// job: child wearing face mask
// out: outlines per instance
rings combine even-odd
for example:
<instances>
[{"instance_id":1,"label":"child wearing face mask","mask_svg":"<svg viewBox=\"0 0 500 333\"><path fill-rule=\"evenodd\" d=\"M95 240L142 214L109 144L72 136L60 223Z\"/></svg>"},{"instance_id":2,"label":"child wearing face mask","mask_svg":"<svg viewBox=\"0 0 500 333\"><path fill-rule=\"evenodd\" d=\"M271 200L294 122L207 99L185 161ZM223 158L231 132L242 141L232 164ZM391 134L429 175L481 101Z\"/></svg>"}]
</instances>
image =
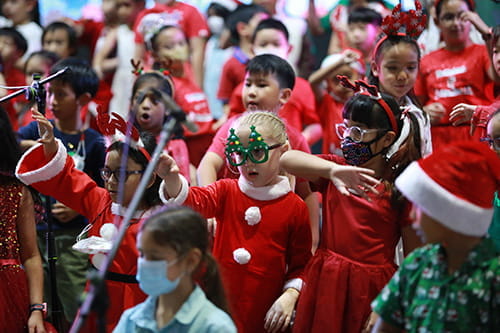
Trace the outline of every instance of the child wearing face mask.
<instances>
[{"instance_id":1,"label":"child wearing face mask","mask_svg":"<svg viewBox=\"0 0 500 333\"><path fill-rule=\"evenodd\" d=\"M198 126L198 131L194 133L186 129L184 130L185 139L189 152L189 159L192 164L197 167L203 155L210 144L214 133L212 127L214 120L209 108L205 94L194 80L190 65L188 61L189 55L189 48L184 34L180 28L172 26L162 26L153 34L150 40L154 61L153 68L160 71L166 70L171 76L173 80L176 92L174 99L177 104L186 114L188 119Z\"/></svg>"},{"instance_id":2,"label":"child wearing face mask","mask_svg":"<svg viewBox=\"0 0 500 333\"><path fill-rule=\"evenodd\" d=\"M395 260L395 248L401 236L406 254L420 244L413 228L409 216L410 206L393 187L394 178L412 161L420 157L416 120L411 113L404 114L395 100L386 94L381 94L373 87L359 80L355 86L343 79L346 84L359 92L346 102L343 112L344 123L337 124L337 130L341 143L344 159L336 155L324 155L316 156L297 151L285 152L281 158L281 166L286 171L309 180L323 196L323 220L320 244L306 270L304 277L305 285L298 303L294 332L360 332L368 322L371 313L370 304L396 270ZM336 163L354 165L370 169L379 181L378 185L351 189L351 195L346 196L336 188L336 181L330 181L332 169L337 167ZM405 122L410 126L410 131L402 132ZM385 156L392 150L396 151L389 159Z\"/></svg>"},{"instance_id":3,"label":"child wearing face mask","mask_svg":"<svg viewBox=\"0 0 500 333\"><path fill-rule=\"evenodd\" d=\"M142 303L124 312L113 332L120 333L132 333L141 330L152 332L213 332L236 333L236 328L227 312L226 300L217 265L209 250L209 240L206 220L199 214L187 207L170 206L147 219L141 226L137 239L137 247L140 255L137 261L138 270L137 277L140 287L149 297Z\"/></svg>"},{"instance_id":4,"label":"child wearing face mask","mask_svg":"<svg viewBox=\"0 0 500 333\"><path fill-rule=\"evenodd\" d=\"M457 141L436 151L427 157L411 163L395 181L395 185L414 206L417 218L415 224L427 245L412 252L372 304L373 310L381 316L372 332L459 332L463 331L486 332L500 332L500 297L500 256L491 239L486 236L493 214L492 199L500 187L500 158L482 142Z\"/></svg>"},{"instance_id":5,"label":"child wearing face mask","mask_svg":"<svg viewBox=\"0 0 500 333\"><path fill-rule=\"evenodd\" d=\"M223 179L205 187L188 187L185 179L179 175L178 168L173 159L166 155L162 156L156 173L164 180L159 190L164 202L188 205L198 210L206 217L216 217L218 223L214 240L214 255L221 266L221 271L228 297L231 312L240 332L256 332L285 330L290 324L294 307L302 287L302 276L303 270L311 255L311 232L307 208L304 202L292 192L288 177L280 176L279 158L289 147L284 123L275 115L268 112L257 111L247 113L237 120L228 137L225 152L228 162L241 173L239 179ZM338 166L332 173L332 178L344 176L355 185L361 182L357 172L367 172L367 170Z\"/></svg>"}]
</instances>

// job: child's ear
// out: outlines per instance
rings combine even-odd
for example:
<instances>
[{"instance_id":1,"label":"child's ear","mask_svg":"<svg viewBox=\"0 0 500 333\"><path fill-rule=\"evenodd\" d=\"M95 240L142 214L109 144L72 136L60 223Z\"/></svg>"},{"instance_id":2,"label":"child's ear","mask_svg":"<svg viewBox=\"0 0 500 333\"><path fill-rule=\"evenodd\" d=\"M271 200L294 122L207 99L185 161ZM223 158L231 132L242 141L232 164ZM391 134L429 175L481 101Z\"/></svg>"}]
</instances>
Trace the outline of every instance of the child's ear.
<instances>
[{"instance_id":1,"label":"child's ear","mask_svg":"<svg viewBox=\"0 0 500 333\"><path fill-rule=\"evenodd\" d=\"M89 103L92 99L92 97L90 93L87 92L82 94L78 97L77 96L77 101L80 106L81 107L82 107Z\"/></svg>"},{"instance_id":2,"label":"child's ear","mask_svg":"<svg viewBox=\"0 0 500 333\"><path fill-rule=\"evenodd\" d=\"M379 75L379 67L376 63L375 61L371 61L371 71L373 75L373 76L378 77Z\"/></svg>"},{"instance_id":3,"label":"child's ear","mask_svg":"<svg viewBox=\"0 0 500 333\"><path fill-rule=\"evenodd\" d=\"M383 140L383 144L384 148L386 148L392 145L394 142L396 138L396 133L393 131L389 131L384 135Z\"/></svg>"},{"instance_id":4,"label":"child's ear","mask_svg":"<svg viewBox=\"0 0 500 333\"><path fill-rule=\"evenodd\" d=\"M236 30L238 35L241 36L245 35L245 32L246 34L248 24L247 24L243 22L238 22L236 25Z\"/></svg>"},{"instance_id":5,"label":"child's ear","mask_svg":"<svg viewBox=\"0 0 500 333\"><path fill-rule=\"evenodd\" d=\"M293 45L289 45L287 52L287 56L291 53L293 49Z\"/></svg>"},{"instance_id":6,"label":"child's ear","mask_svg":"<svg viewBox=\"0 0 500 333\"><path fill-rule=\"evenodd\" d=\"M282 105L286 104L290 98L291 97L292 89L288 88L285 88L280 90L280 94L279 101L281 104Z\"/></svg>"},{"instance_id":7,"label":"child's ear","mask_svg":"<svg viewBox=\"0 0 500 333\"><path fill-rule=\"evenodd\" d=\"M200 249L196 248L191 248L193 249L190 249L186 256L186 262L189 274L192 274L196 269L199 265L202 259L202 254Z\"/></svg>"}]
</instances>

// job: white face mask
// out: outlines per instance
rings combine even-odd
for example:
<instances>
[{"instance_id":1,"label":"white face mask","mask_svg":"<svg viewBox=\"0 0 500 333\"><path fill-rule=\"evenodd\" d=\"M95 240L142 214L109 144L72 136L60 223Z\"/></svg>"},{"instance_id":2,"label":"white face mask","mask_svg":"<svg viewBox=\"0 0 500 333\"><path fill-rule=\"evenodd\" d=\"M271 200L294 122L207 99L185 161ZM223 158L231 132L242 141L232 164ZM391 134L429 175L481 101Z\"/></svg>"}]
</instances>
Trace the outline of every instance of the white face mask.
<instances>
[{"instance_id":1,"label":"white face mask","mask_svg":"<svg viewBox=\"0 0 500 333\"><path fill-rule=\"evenodd\" d=\"M209 28L212 34L216 35L220 35L224 27L224 20L222 17L213 15L213 16L208 17L207 22Z\"/></svg>"},{"instance_id":2,"label":"white face mask","mask_svg":"<svg viewBox=\"0 0 500 333\"><path fill-rule=\"evenodd\" d=\"M256 47L253 49L256 56L264 54L272 54L277 56L283 59L287 60L288 52L286 49L272 46L268 46L263 48L261 47Z\"/></svg>"}]
</instances>

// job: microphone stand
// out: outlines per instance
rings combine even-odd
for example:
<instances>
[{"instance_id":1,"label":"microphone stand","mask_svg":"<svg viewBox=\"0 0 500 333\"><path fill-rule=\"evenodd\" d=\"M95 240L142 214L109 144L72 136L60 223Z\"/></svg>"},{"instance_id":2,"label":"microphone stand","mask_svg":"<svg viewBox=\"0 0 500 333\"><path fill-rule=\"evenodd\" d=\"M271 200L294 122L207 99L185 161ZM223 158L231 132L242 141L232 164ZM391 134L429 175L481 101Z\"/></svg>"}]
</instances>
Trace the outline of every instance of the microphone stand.
<instances>
[{"instance_id":1,"label":"microphone stand","mask_svg":"<svg viewBox=\"0 0 500 333\"><path fill-rule=\"evenodd\" d=\"M46 239L47 252L48 262L49 280L51 291L50 299L52 304L51 311L52 325L59 331L63 331L64 327L64 318L61 304L58 297L56 278L56 265L57 257L55 249L55 243L53 229L53 218L51 212L51 202L50 197L44 195L44 207L46 211L47 228ZM40 81L41 75L39 74L33 74L33 82L31 86L18 90L0 99L0 103L4 102L24 93L27 99L37 102L38 111L45 115L46 99L46 91L42 85L65 73L69 69L66 67L54 74Z\"/></svg>"},{"instance_id":2,"label":"microphone stand","mask_svg":"<svg viewBox=\"0 0 500 333\"><path fill-rule=\"evenodd\" d=\"M138 186L127 209L124 217L120 225L117 235L114 240L113 246L99 270L90 275L90 287L86 297L69 332L74 333L79 332L91 311L97 312L98 317L98 332L105 332L105 314L109 304L105 282L107 272L116 255L122 241L138 206L153 174L161 154L164 148L174 132L181 130L180 124L186 121L185 113L181 110L172 110L167 121L163 126L156 148L148 165L145 170Z\"/></svg>"}]
</instances>

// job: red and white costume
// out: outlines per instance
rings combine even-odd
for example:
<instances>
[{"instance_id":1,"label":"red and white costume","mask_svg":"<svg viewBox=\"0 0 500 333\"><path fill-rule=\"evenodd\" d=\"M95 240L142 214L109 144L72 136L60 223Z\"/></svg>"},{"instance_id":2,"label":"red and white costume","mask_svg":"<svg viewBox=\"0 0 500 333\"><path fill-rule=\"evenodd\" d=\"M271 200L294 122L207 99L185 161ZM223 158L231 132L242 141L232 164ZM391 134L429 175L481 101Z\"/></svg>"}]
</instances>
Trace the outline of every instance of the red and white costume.
<instances>
[{"instance_id":1,"label":"red and white costume","mask_svg":"<svg viewBox=\"0 0 500 333\"><path fill-rule=\"evenodd\" d=\"M58 150L55 156L48 162L45 157L43 147L40 143L28 150L22 157L16 169L16 175L22 182L33 187L37 190L56 199L86 217L92 225L88 232L88 236L100 236L100 229L104 223L120 223L125 212L125 208L113 203L107 190L99 186L86 174L74 168L73 158L68 158L64 145L58 142ZM145 211L138 211L126 232L115 258L107 272L111 272L106 281L106 288L111 302L106 316L107 332L111 332L118 322L123 311L144 301L146 296L140 289L137 282L124 282L124 280L135 280L137 265L138 252L136 246L136 239L141 220L150 216L153 209Z\"/></svg>"},{"instance_id":2,"label":"red and white costume","mask_svg":"<svg viewBox=\"0 0 500 333\"><path fill-rule=\"evenodd\" d=\"M164 183L160 188L160 195L165 203L172 202L189 206L197 210L206 217L216 217L218 223L213 248L213 253L219 264L232 315L239 332L264 332L264 319L267 312L286 287L291 287L300 290L302 285L302 273L311 255L311 235L308 211L304 202L292 192L287 178L282 176L279 183L265 187L253 187L241 176L239 180L227 179L220 180L206 187L188 187L186 179L182 178L183 186L178 196L169 200L162 197Z\"/></svg>"},{"instance_id":3,"label":"red and white costume","mask_svg":"<svg viewBox=\"0 0 500 333\"><path fill-rule=\"evenodd\" d=\"M319 248L309 263L304 276L305 284L298 303L294 328L294 332L319 332L360 333L371 311L370 303L378 294L396 271L394 260L396 246L401 235L400 230L411 223L408 204L398 210L391 203L391 196L382 182L377 188L380 195L369 194L371 201L353 195L349 196L342 195L328 179L322 179L316 184L323 197L323 223ZM320 157L339 163L345 164L342 158L334 155L320 155Z\"/></svg>"}]
</instances>

